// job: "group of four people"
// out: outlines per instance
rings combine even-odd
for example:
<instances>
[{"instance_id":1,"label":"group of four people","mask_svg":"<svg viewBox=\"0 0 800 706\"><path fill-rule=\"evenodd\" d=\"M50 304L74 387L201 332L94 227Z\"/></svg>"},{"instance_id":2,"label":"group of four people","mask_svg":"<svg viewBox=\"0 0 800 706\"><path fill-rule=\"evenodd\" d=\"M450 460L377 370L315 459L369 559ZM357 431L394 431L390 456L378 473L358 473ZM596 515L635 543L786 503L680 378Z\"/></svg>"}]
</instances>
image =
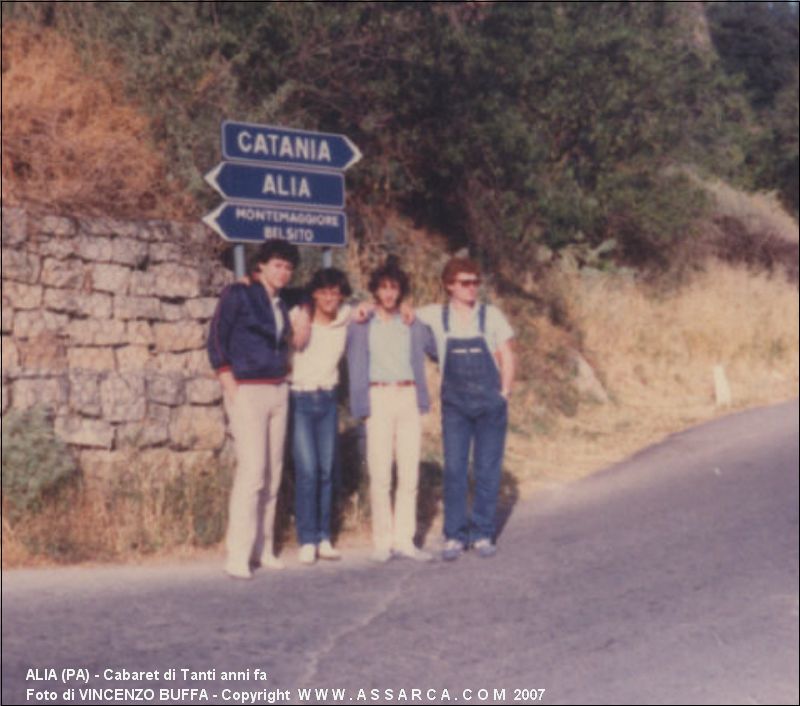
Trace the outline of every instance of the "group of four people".
<instances>
[{"instance_id":1,"label":"group of four people","mask_svg":"<svg viewBox=\"0 0 800 706\"><path fill-rule=\"evenodd\" d=\"M441 273L448 301L413 310L403 303L409 292L409 279L393 258L370 275L369 287L374 301L352 306L344 302L352 294L345 274L334 268L318 269L303 294L286 288L300 257L295 246L283 241L270 241L261 246L247 282L232 284L222 294L209 331L208 352L220 381L235 448L237 465L230 497L225 570L232 577L251 578L251 564L280 569L284 565L274 552L274 520L283 464L284 441L290 412L292 417L292 451L295 469L295 516L301 563L341 558L331 542L331 515L338 421L337 396L339 361L347 353L350 410L354 417L365 420L373 539L373 561L386 562L394 555L419 560L433 558L415 545L417 492L421 443L421 418L431 407L425 372L425 356L438 360L442 374L441 396L444 455L444 560L452 560L472 546L482 558L494 555L495 517L507 423L507 403L514 377L513 331L498 308L478 302L479 267L468 258L452 258ZM469 449L473 448L474 496L471 513L467 507ZM397 461L396 491L392 507L392 465Z\"/></svg>"}]
</instances>

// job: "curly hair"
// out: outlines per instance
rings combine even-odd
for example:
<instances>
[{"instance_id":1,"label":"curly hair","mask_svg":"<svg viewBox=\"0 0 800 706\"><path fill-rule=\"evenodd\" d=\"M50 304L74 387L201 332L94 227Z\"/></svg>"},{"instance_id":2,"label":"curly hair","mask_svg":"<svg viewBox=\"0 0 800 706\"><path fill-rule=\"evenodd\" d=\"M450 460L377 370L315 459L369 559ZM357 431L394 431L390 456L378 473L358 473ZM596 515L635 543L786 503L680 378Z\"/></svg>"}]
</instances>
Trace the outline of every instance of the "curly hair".
<instances>
[{"instance_id":1,"label":"curly hair","mask_svg":"<svg viewBox=\"0 0 800 706\"><path fill-rule=\"evenodd\" d=\"M398 299L398 305L406 297L410 289L410 284L408 276L400 267L398 258L392 255L388 257L385 263L371 274L368 285L368 289L374 296L383 281L388 281L396 283L400 291L400 295Z\"/></svg>"}]
</instances>

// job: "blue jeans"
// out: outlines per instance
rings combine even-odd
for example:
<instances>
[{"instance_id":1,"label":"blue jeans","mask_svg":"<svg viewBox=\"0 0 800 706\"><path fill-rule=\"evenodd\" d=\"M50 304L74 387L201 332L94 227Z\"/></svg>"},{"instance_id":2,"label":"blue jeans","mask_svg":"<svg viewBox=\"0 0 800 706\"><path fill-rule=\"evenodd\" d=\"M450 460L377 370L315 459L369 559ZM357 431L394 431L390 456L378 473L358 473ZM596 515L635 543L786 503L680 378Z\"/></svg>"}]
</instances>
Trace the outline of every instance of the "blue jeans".
<instances>
[{"instance_id":1,"label":"blue jeans","mask_svg":"<svg viewBox=\"0 0 800 706\"><path fill-rule=\"evenodd\" d=\"M338 426L338 413L335 390L322 390L311 392L291 392L293 431L293 456L295 472L295 510L297 534L300 544L316 544L330 537L333 478Z\"/></svg>"},{"instance_id":2,"label":"blue jeans","mask_svg":"<svg viewBox=\"0 0 800 706\"><path fill-rule=\"evenodd\" d=\"M499 493L504 449L507 426L507 402L497 394L496 402L490 405L481 405L478 409L443 403L442 418L444 457L445 461L444 474L445 538L455 539L466 545L484 538L494 541L496 505ZM467 508L468 482L468 467L470 448L473 444L474 496L471 518Z\"/></svg>"}]
</instances>

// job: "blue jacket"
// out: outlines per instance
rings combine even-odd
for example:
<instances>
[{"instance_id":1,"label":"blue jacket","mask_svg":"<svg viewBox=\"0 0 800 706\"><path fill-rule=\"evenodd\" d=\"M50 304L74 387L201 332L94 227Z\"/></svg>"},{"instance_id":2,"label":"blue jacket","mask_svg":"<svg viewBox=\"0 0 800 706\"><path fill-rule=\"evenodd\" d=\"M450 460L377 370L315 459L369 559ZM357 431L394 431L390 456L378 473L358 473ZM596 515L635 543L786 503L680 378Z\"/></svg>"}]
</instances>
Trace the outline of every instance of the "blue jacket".
<instances>
[{"instance_id":1,"label":"blue jacket","mask_svg":"<svg viewBox=\"0 0 800 706\"><path fill-rule=\"evenodd\" d=\"M350 410L353 417L362 418L370 416L369 390L370 359L369 354L369 320L361 323L354 322L349 325L347 336L347 353L349 385L349 396ZM425 413L430 409L430 399L425 375L424 358L426 354L435 360L437 356L434 338L430 328L416 319L410 326L411 340L411 364L416 385L417 401L420 412Z\"/></svg>"},{"instance_id":2,"label":"blue jacket","mask_svg":"<svg viewBox=\"0 0 800 706\"><path fill-rule=\"evenodd\" d=\"M210 326L207 348L211 365L218 371L230 369L237 380L281 379L289 373L289 340L291 329L286 305L282 298L279 303L285 323L280 336L276 336L276 324L273 309L265 288L261 283L255 281L249 284L236 283L224 288Z\"/></svg>"}]
</instances>

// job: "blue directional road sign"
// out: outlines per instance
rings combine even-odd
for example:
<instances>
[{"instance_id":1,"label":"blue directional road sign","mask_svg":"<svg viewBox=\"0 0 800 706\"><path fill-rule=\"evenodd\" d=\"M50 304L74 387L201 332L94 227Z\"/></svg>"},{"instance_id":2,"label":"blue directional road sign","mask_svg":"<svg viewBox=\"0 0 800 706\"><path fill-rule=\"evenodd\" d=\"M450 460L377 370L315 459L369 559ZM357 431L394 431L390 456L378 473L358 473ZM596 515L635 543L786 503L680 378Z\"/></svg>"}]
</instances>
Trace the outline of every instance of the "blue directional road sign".
<instances>
[{"instance_id":1,"label":"blue directional road sign","mask_svg":"<svg viewBox=\"0 0 800 706\"><path fill-rule=\"evenodd\" d=\"M273 126L224 121L222 125L222 150L224 159L277 163L289 166L300 166L331 170L346 170L362 158L361 153L348 137L341 135L307 131Z\"/></svg>"},{"instance_id":2,"label":"blue directional road sign","mask_svg":"<svg viewBox=\"0 0 800 706\"><path fill-rule=\"evenodd\" d=\"M262 206L245 203L223 203L216 210L204 217L204 222L226 240L237 242L261 242L272 239L285 240L299 245L344 246L346 242L346 217L344 212Z\"/></svg>"},{"instance_id":3,"label":"blue directional road sign","mask_svg":"<svg viewBox=\"0 0 800 706\"><path fill-rule=\"evenodd\" d=\"M206 175L207 182L226 198L237 200L253 200L261 202L281 203L317 207L340 208L344 207L344 179L342 174L304 171L279 167L223 162Z\"/></svg>"}]
</instances>

